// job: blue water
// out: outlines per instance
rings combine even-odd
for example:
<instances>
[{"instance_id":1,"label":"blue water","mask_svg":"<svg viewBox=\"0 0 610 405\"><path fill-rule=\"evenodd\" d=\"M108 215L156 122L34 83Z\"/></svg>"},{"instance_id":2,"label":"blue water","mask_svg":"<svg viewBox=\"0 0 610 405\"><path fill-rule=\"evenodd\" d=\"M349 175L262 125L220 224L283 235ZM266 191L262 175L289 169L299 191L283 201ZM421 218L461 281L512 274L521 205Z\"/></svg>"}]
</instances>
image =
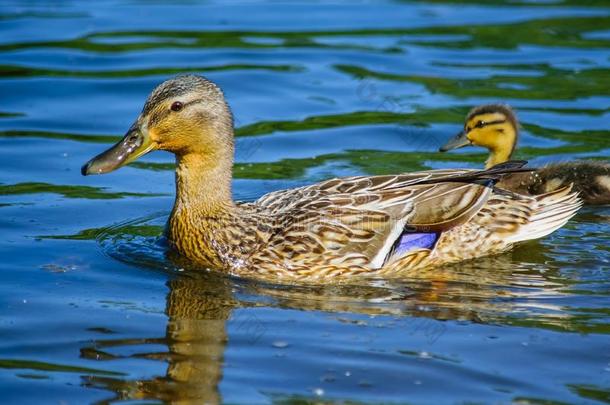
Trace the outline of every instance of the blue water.
<instances>
[{"instance_id":1,"label":"blue water","mask_svg":"<svg viewBox=\"0 0 610 405\"><path fill-rule=\"evenodd\" d=\"M304 2L256 1L101 1L93 2L4 0L0 5L0 389L2 403L165 403L388 403L593 404L610 402L610 208L585 208L565 228L542 240L522 245L507 254L424 272L418 278L338 286L286 286L230 278L219 272L179 267L166 258L162 230L173 201L173 157L158 151L113 174L84 178L79 166L117 140L137 116L148 93L160 82L180 72L202 73L223 87L236 118L237 142L234 190L236 199L252 199L271 191L338 176L403 172L427 168L482 167L485 151L471 148L441 155L435 150L459 130L468 108L486 102L506 101L515 107L523 124L520 155L535 164L577 158L608 159L610 155L610 3L606 1L312 1Z\"/></svg>"}]
</instances>

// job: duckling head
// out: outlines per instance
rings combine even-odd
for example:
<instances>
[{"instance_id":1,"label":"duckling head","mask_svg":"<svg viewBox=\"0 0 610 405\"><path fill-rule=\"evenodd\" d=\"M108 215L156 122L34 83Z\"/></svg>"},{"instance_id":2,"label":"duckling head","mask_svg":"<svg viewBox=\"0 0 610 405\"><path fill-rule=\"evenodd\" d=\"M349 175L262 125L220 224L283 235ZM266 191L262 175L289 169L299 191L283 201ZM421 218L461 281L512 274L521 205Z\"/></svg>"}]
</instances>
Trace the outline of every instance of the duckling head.
<instances>
[{"instance_id":1,"label":"duckling head","mask_svg":"<svg viewBox=\"0 0 610 405\"><path fill-rule=\"evenodd\" d=\"M491 155L487 162L487 166L489 167L509 160L516 146L518 138L518 121L513 111L508 105L500 104L490 104L477 107L471 110L466 118L463 130L441 147L439 151L444 152L466 146L474 145L484 147L489 150Z\"/></svg>"},{"instance_id":2,"label":"duckling head","mask_svg":"<svg viewBox=\"0 0 610 405\"><path fill-rule=\"evenodd\" d=\"M83 175L108 173L121 167L154 150L163 150L171 152L180 157L191 154L202 156L211 163L227 159L232 161L233 149L233 124L232 115L220 88L210 81L202 77L194 75L181 75L164 82L154 89L146 101L142 111L121 141L93 158L82 167L81 171Z\"/></svg>"}]
</instances>

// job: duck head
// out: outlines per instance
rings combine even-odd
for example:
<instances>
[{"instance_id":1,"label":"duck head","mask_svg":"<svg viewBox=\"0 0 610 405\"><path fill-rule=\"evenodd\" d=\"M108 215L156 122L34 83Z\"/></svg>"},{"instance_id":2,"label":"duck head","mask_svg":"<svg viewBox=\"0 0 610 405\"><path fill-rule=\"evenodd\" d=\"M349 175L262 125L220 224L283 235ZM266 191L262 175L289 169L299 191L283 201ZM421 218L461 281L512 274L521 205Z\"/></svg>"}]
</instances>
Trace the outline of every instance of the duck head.
<instances>
[{"instance_id":1,"label":"duck head","mask_svg":"<svg viewBox=\"0 0 610 405\"><path fill-rule=\"evenodd\" d=\"M516 146L518 135L518 121L513 111L508 105L498 104L490 104L477 107L471 110L466 118L463 130L451 139L438 150L444 152L466 146L479 146L487 148L490 152L490 157L486 163L488 167L510 160Z\"/></svg>"},{"instance_id":2,"label":"duck head","mask_svg":"<svg viewBox=\"0 0 610 405\"><path fill-rule=\"evenodd\" d=\"M232 159L233 147L233 122L230 110L219 87L205 78L194 75L182 75L163 82L149 96L142 111L124 137L115 145L93 158L82 167L81 174L86 175L108 173L125 165L154 150L164 150L174 153L178 158L192 154L203 157L212 164L223 159Z\"/></svg>"}]
</instances>

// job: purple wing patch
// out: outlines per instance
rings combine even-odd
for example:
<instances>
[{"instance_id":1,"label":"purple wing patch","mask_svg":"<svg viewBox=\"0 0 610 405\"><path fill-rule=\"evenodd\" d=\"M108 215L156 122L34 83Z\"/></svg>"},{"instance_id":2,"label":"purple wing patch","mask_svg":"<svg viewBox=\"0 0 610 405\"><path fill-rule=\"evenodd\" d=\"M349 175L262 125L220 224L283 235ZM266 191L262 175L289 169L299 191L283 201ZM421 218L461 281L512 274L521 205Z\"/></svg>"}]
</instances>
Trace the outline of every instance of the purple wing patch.
<instances>
[{"instance_id":1,"label":"purple wing patch","mask_svg":"<svg viewBox=\"0 0 610 405\"><path fill-rule=\"evenodd\" d=\"M404 233L397 242L392 256L401 256L408 252L412 250L425 248L426 249L431 249L434 245L438 239L439 234L435 233Z\"/></svg>"}]
</instances>

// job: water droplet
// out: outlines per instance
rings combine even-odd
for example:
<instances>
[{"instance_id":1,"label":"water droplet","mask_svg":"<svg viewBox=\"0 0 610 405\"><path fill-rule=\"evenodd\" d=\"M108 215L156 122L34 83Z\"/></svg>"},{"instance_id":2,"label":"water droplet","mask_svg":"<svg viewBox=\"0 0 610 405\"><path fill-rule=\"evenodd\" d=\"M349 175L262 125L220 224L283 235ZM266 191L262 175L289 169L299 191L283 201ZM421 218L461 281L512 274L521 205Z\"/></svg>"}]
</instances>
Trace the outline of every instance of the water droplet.
<instances>
[{"instance_id":1,"label":"water droplet","mask_svg":"<svg viewBox=\"0 0 610 405\"><path fill-rule=\"evenodd\" d=\"M282 348L286 348L290 345L287 342L283 341L274 341L272 344L273 347L275 348L284 349Z\"/></svg>"}]
</instances>

